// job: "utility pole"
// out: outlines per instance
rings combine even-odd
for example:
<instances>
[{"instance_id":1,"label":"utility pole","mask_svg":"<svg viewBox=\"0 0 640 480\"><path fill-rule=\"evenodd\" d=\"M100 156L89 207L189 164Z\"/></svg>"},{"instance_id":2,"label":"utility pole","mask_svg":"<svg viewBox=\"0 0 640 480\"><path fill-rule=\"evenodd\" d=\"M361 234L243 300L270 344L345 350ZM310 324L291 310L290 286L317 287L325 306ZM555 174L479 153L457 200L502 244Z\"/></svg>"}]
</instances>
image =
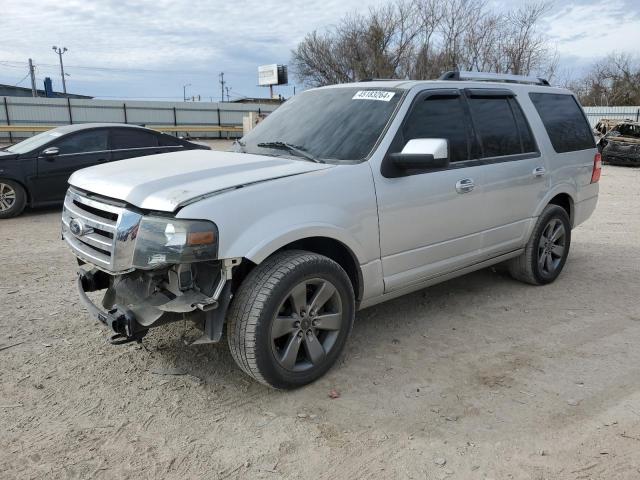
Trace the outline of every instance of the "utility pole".
<instances>
[{"instance_id":1,"label":"utility pole","mask_svg":"<svg viewBox=\"0 0 640 480\"><path fill-rule=\"evenodd\" d=\"M230 88L227 86L226 85L225 90L226 90L227 102L230 102L230 98L229 93Z\"/></svg>"},{"instance_id":2,"label":"utility pole","mask_svg":"<svg viewBox=\"0 0 640 480\"><path fill-rule=\"evenodd\" d=\"M37 97L37 93L35 81L35 70L32 59L30 58L28 59L29 65L29 72L31 80L31 84L32 94L33 97Z\"/></svg>"},{"instance_id":3,"label":"utility pole","mask_svg":"<svg viewBox=\"0 0 640 480\"><path fill-rule=\"evenodd\" d=\"M186 88L192 85L190 84L185 84L187 85L183 85L183 101L185 102L187 101L186 92Z\"/></svg>"},{"instance_id":4,"label":"utility pole","mask_svg":"<svg viewBox=\"0 0 640 480\"><path fill-rule=\"evenodd\" d=\"M52 49L58 54L59 58L63 88L63 91L65 95L67 94L65 76L63 64L62 55L68 50L66 47L58 48L57 46L53 46Z\"/></svg>"},{"instance_id":5,"label":"utility pole","mask_svg":"<svg viewBox=\"0 0 640 480\"><path fill-rule=\"evenodd\" d=\"M221 102L224 102L224 94L225 84L226 82L224 80L224 72L221 72L219 75L220 80L219 81L221 85Z\"/></svg>"}]
</instances>

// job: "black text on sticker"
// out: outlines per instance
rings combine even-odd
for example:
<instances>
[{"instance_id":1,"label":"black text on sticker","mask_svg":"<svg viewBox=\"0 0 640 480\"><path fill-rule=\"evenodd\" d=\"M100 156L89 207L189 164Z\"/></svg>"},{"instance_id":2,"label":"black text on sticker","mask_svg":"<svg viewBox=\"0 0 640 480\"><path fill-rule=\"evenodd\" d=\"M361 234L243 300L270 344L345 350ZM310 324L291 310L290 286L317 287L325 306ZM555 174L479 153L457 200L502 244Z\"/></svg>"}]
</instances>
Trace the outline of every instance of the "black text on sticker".
<instances>
[{"instance_id":1,"label":"black text on sticker","mask_svg":"<svg viewBox=\"0 0 640 480\"><path fill-rule=\"evenodd\" d=\"M351 98L357 100L375 100L389 102L396 92L383 91L375 90L364 90L360 91L357 91L355 95Z\"/></svg>"}]
</instances>

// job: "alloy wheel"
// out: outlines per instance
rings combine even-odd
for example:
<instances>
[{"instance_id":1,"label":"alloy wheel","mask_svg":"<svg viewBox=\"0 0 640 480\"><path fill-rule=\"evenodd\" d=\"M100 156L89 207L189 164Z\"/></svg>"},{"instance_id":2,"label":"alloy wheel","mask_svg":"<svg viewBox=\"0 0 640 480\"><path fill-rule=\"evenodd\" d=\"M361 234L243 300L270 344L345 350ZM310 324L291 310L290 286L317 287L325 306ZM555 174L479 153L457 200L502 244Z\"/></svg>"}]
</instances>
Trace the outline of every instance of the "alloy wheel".
<instances>
[{"instance_id":1,"label":"alloy wheel","mask_svg":"<svg viewBox=\"0 0 640 480\"><path fill-rule=\"evenodd\" d=\"M541 272L545 275L552 275L560 265L564 255L566 244L566 231L563 222L557 218L552 218L545 227L540 238L538 246L538 265Z\"/></svg>"},{"instance_id":2,"label":"alloy wheel","mask_svg":"<svg viewBox=\"0 0 640 480\"><path fill-rule=\"evenodd\" d=\"M284 369L297 372L305 371L321 365L335 344L343 323L343 308L341 299L337 289L329 280L318 278L304 280L297 284L289 291L274 317L271 327L271 341L273 353L277 361Z\"/></svg>"},{"instance_id":3,"label":"alloy wheel","mask_svg":"<svg viewBox=\"0 0 640 480\"><path fill-rule=\"evenodd\" d=\"M0 211L7 211L11 209L15 205L16 199L16 192L13 187L9 185L4 183L0 183Z\"/></svg>"}]
</instances>

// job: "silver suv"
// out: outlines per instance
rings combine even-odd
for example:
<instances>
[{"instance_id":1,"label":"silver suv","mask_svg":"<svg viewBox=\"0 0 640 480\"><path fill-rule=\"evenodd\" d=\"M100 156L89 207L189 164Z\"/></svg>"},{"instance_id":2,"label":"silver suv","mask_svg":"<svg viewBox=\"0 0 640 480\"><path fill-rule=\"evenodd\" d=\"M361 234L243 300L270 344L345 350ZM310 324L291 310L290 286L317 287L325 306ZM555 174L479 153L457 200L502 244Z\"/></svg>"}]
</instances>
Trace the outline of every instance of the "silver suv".
<instances>
[{"instance_id":1,"label":"silver suv","mask_svg":"<svg viewBox=\"0 0 640 480\"><path fill-rule=\"evenodd\" d=\"M243 371L260 382L278 388L295 388L319 378L333 365L345 346L357 310L504 261L514 278L538 286L556 280L569 254L572 228L589 218L597 203L600 160L588 122L574 95L537 78L455 72L438 81L372 81L313 89L293 97L235 145L235 152L193 151L157 155L81 169L71 177L62 217L62 235L82 266L78 278L79 293L90 313L115 331L114 344L141 339L151 327L187 318L203 331L194 344L219 342L225 333L233 357ZM106 289L101 307L92 304L86 293Z\"/></svg>"}]
</instances>

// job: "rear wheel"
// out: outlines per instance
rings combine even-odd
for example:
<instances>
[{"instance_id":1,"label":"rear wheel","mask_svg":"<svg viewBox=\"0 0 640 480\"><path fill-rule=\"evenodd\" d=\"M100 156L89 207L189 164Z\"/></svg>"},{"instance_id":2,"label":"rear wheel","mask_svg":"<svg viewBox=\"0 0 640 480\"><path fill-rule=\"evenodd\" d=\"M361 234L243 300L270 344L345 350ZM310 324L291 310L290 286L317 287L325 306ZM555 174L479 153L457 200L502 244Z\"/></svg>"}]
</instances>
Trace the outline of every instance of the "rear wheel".
<instances>
[{"instance_id":1,"label":"rear wheel","mask_svg":"<svg viewBox=\"0 0 640 480\"><path fill-rule=\"evenodd\" d=\"M355 304L353 288L345 271L333 260L317 254L301 251L284 251L276 254L254 269L244 281L233 299L228 319L228 341L233 358L243 371L261 383L277 388L288 389L299 387L314 381L329 370L342 351L352 327L355 311Z\"/></svg>"},{"instance_id":2,"label":"rear wheel","mask_svg":"<svg viewBox=\"0 0 640 480\"><path fill-rule=\"evenodd\" d=\"M541 285L553 282L560 274L566 261L569 251L571 239L571 227L568 214L562 207L551 204L544 209L537 222L523 254L509 261L508 266L510 274L517 280L536 285Z\"/></svg>"},{"instance_id":3,"label":"rear wheel","mask_svg":"<svg viewBox=\"0 0 640 480\"><path fill-rule=\"evenodd\" d=\"M26 192L20 184L10 180L0 179L0 218L8 218L17 216L24 210L26 203Z\"/></svg>"}]
</instances>

